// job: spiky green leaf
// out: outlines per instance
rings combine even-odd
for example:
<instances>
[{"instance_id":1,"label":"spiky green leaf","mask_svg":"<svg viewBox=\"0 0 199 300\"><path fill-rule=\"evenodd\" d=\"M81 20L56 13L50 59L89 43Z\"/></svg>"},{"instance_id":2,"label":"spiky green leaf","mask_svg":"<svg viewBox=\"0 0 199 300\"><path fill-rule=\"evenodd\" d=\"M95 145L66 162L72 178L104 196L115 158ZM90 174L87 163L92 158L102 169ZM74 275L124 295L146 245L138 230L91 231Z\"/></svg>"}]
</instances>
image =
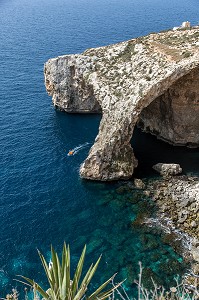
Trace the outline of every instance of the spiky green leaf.
<instances>
[{"instance_id":1,"label":"spiky green leaf","mask_svg":"<svg viewBox=\"0 0 199 300\"><path fill-rule=\"evenodd\" d=\"M91 294L88 298L88 299L92 299L96 297L108 284L112 281L115 275L110 278L104 283L99 287L98 287L96 291Z\"/></svg>"},{"instance_id":2,"label":"spiky green leaf","mask_svg":"<svg viewBox=\"0 0 199 300\"><path fill-rule=\"evenodd\" d=\"M50 271L46 261L44 257L38 249L38 253L44 269L48 280L50 285L52 285L52 275Z\"/></svg>"},{"instance_id":3,"label":"spiky green leaf","mask_svg":"<svg viewBox=\"0 0 199 300\"><path fill-rule=\"evenodd\" d=\"M86 245L85 245L80 258L74 275L72 286L72 297L74 297L76 292L78 288L79 282L82 272L85 256L86 250Z\"/></svg>"},{"instance_id":4,"label":"spiky green leaf","mask_svg":"<svg viewBox=\"0 0 199 300\"><path fill-rule=\"evenodd\" d=\"M104 292L100 293L113 279L116 276L114 275L104 283L93 293L87 298L88 300L101 299L105 299L109 297L113 292L116 289L123 284L124 281L121 282L114 286L108 290Z\"/></svg>"},{"instance_id":5,"label":"spiky green leaf","mask_svg":"<svg viewBox=\"0 0 199 300\"><path fill-rule=\"evenodd\" d=\"M92 268L90 272L89 276L86 282L87 284L87 286L90 282L96 271L98 266L101 259L101 256L100 256L95 264Z\"/></svg>"},{"instance_id":6,"label":"spiky green leaf","mask_svg":"<svg viewBox=\"0 0 199 300\"><path fill-rule=\"evenodd\" d=\"M57 292L59 284L58 271L57 259L55 250L54 249L51 244L51 248L52 264L53 264L52 267L52 272L54 276L55 282L54 281L54 286L53 288L55 292Z\"/></svg>"}]
</instances>

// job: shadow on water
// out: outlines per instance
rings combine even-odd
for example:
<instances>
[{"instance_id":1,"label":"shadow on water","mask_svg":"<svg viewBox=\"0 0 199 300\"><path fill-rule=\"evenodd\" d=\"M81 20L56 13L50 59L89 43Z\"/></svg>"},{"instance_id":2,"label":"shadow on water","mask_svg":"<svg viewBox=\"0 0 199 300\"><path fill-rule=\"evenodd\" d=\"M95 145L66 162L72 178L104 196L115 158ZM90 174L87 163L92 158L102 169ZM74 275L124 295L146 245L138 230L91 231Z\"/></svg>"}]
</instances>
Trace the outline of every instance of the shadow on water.
<instances>
[{"instance_id":1,"label":"shadow on water","mask_svg":"<svg viewBox=\"0 0 199 300\"><path fill-rule=\"evenodd\" d=\"M195 148L193 149L185 147L179 146L173 146L165 142L158 139L154 136L148 133L144 133L141 129L135 128L131 143L134 150L135 155L138 160L138 167L135 171L135 176L141 177L154 176L158 174L154 171L153 172L152 166L157 163L178 163L181 165L184 174L195 175L199 176L199 148Z\"/></svg>"}]
</instances>

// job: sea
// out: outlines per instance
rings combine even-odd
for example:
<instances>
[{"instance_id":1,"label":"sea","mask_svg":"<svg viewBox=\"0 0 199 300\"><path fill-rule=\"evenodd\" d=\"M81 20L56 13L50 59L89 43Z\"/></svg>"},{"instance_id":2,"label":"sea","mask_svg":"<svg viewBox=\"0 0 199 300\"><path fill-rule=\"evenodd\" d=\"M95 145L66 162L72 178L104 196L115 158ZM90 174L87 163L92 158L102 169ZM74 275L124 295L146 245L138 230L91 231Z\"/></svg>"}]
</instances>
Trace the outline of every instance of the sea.
<instances>
[{"instance_id":1,"label":"sea","mask_svg":"<svg viewBox=\"0 0 199 300\"><path fill-rule=\"evenodd\" d=\"M55 110L44 86L43 65L49 59L63 54L81 53L86 49L115 43L178 26L184 21L190 21L193 26L199 24L199 0L33 0L0 0L0 298L11 292L12 288L17 288L23 300L23 285L16 281L17 275L23 275L33 279L47 289L46 278L37 252L38 248L49 263L51 243L60 255L64 241L71 246L71 269L73 273L84 245L88 245L84 270L102 254L101 261L90 288L94 288L117 272L115 282L126 279L123 285L130 297L133 297L139 272L139 262L142 263L144 281L147 287L152 276L157 283L167 288L175 283L174 277L183 275L189 266L169 242L159 227L152 228L135 222L149 211L155 213L156 209L150 198L145 198L141 192L133 188L133 179L108 183L87 181L80 178L79 173L80 165L87 156L98 132L101 115L96 114L69 114ZM141 161L134 176L146 180L153 180L158 177L151 168L153 164L161 161L180 163L185 174L199 175L199 149L186 149L182 147L172 147L136 129L132 138L132 143L136 156ZM74 156L67 156L68 151L73 148L77 150Z\"/></svg>"}]
</instances>

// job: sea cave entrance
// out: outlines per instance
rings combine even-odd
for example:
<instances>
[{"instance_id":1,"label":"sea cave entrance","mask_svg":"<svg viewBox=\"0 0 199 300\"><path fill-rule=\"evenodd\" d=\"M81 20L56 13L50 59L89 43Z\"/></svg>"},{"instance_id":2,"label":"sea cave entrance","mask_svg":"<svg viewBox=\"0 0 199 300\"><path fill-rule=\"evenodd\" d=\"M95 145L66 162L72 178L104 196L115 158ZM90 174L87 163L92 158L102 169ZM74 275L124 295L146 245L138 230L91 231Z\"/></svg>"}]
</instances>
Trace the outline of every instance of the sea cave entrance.
<instances>
[{"instance_id":1,"label":"sea cave entrance","mask_svg":"<svg viewBox=\"0 0 199 300\"><path fill-rule=\"evenodd\" d=\"M158 162L173 163L179 163L182 167L184 172L199 175L199 101L199 68L195 68L188 74L180 78L173 84L161 95L154 100L146 107L142 110L136 125L131 142L135 155L138 160L138 166L135 170L135 176L153 175L152 166Z\"/></svg>"},{"instance_id":2,"label":"sea cave entrance","mask_svg":"<svg viewBox=\"0 0 199 300\"><path fill-rule=\"evenodd\" d=\"M151 176L156 176L157 174L152 168L153 165L160 162L169 163L179 163L183 169L183 173L189 174L190 175L199 176L199 148L189 148L185 146L180 147L174 146L159 139L149 133L144 132L136 126L134 130L133 136L131 142L135 155L138 160L138 166L135 170L133 176L140 178Z\"/></svg>"}]
</instances>

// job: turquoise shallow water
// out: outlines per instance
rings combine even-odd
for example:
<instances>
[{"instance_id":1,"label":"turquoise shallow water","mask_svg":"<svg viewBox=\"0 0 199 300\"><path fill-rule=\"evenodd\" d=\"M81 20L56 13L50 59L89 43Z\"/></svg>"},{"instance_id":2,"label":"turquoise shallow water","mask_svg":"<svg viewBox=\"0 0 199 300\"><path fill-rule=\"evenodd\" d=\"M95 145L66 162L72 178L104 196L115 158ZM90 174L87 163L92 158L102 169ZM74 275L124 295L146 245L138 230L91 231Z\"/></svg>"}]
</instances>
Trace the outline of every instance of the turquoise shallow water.
<instances>
[{"instance_id":1,"label":"turquoise shallow water","mask_svg":"<svg viewBox=\"0 0 199 300\"><path fill-rule=\"evenodd\" d=\"M173 276L177 273L181 274L186 266L182 260L168 244L159 230L136 225L136 217L149 210L154 211L148 199L144 199L138 191L130 189L118 190L120 186L129 183L98 183L81 180L78 173L79 167L89 151L89 147L84 148L71 158L67 156L68 150L86 142L92 143L97 133L100 120L100 115L68 115L54 110L50 99L46 94L43 82L43 64L48 58L63 54L80 52L87 48L113 43L141 35L179 25L183 20L189 20L194 24L198 24L199 8L197 1L140 1L126 0L122 2L117 0L101 1L81 0L77 1L63 0L45 0L39 1L15 0L5 1L1 0L0 5L0 111L0 165L0 282L0 297L17 284L12 279L18 274L24 274L46 284L36 251L38 247L49 259L49 250L51 242L60 250L64 240L71 245L72 263L76 263L84 244L88 245L87 265L103 253L99 274L95 278L94 284L118 271L118 278L128 278L126 285L131 288L138 271L138 262L142 260L146 279L152 275L164 285L171 284ZM180 161L186 172L198 173L198 150L173 149L157 141L153 137L142 135L137 129L133 141L136 155L144 162L136 172L136 176L150 178L156 175L151 170L152 163L160 159Z\"/></svg>"}]
</instances>

